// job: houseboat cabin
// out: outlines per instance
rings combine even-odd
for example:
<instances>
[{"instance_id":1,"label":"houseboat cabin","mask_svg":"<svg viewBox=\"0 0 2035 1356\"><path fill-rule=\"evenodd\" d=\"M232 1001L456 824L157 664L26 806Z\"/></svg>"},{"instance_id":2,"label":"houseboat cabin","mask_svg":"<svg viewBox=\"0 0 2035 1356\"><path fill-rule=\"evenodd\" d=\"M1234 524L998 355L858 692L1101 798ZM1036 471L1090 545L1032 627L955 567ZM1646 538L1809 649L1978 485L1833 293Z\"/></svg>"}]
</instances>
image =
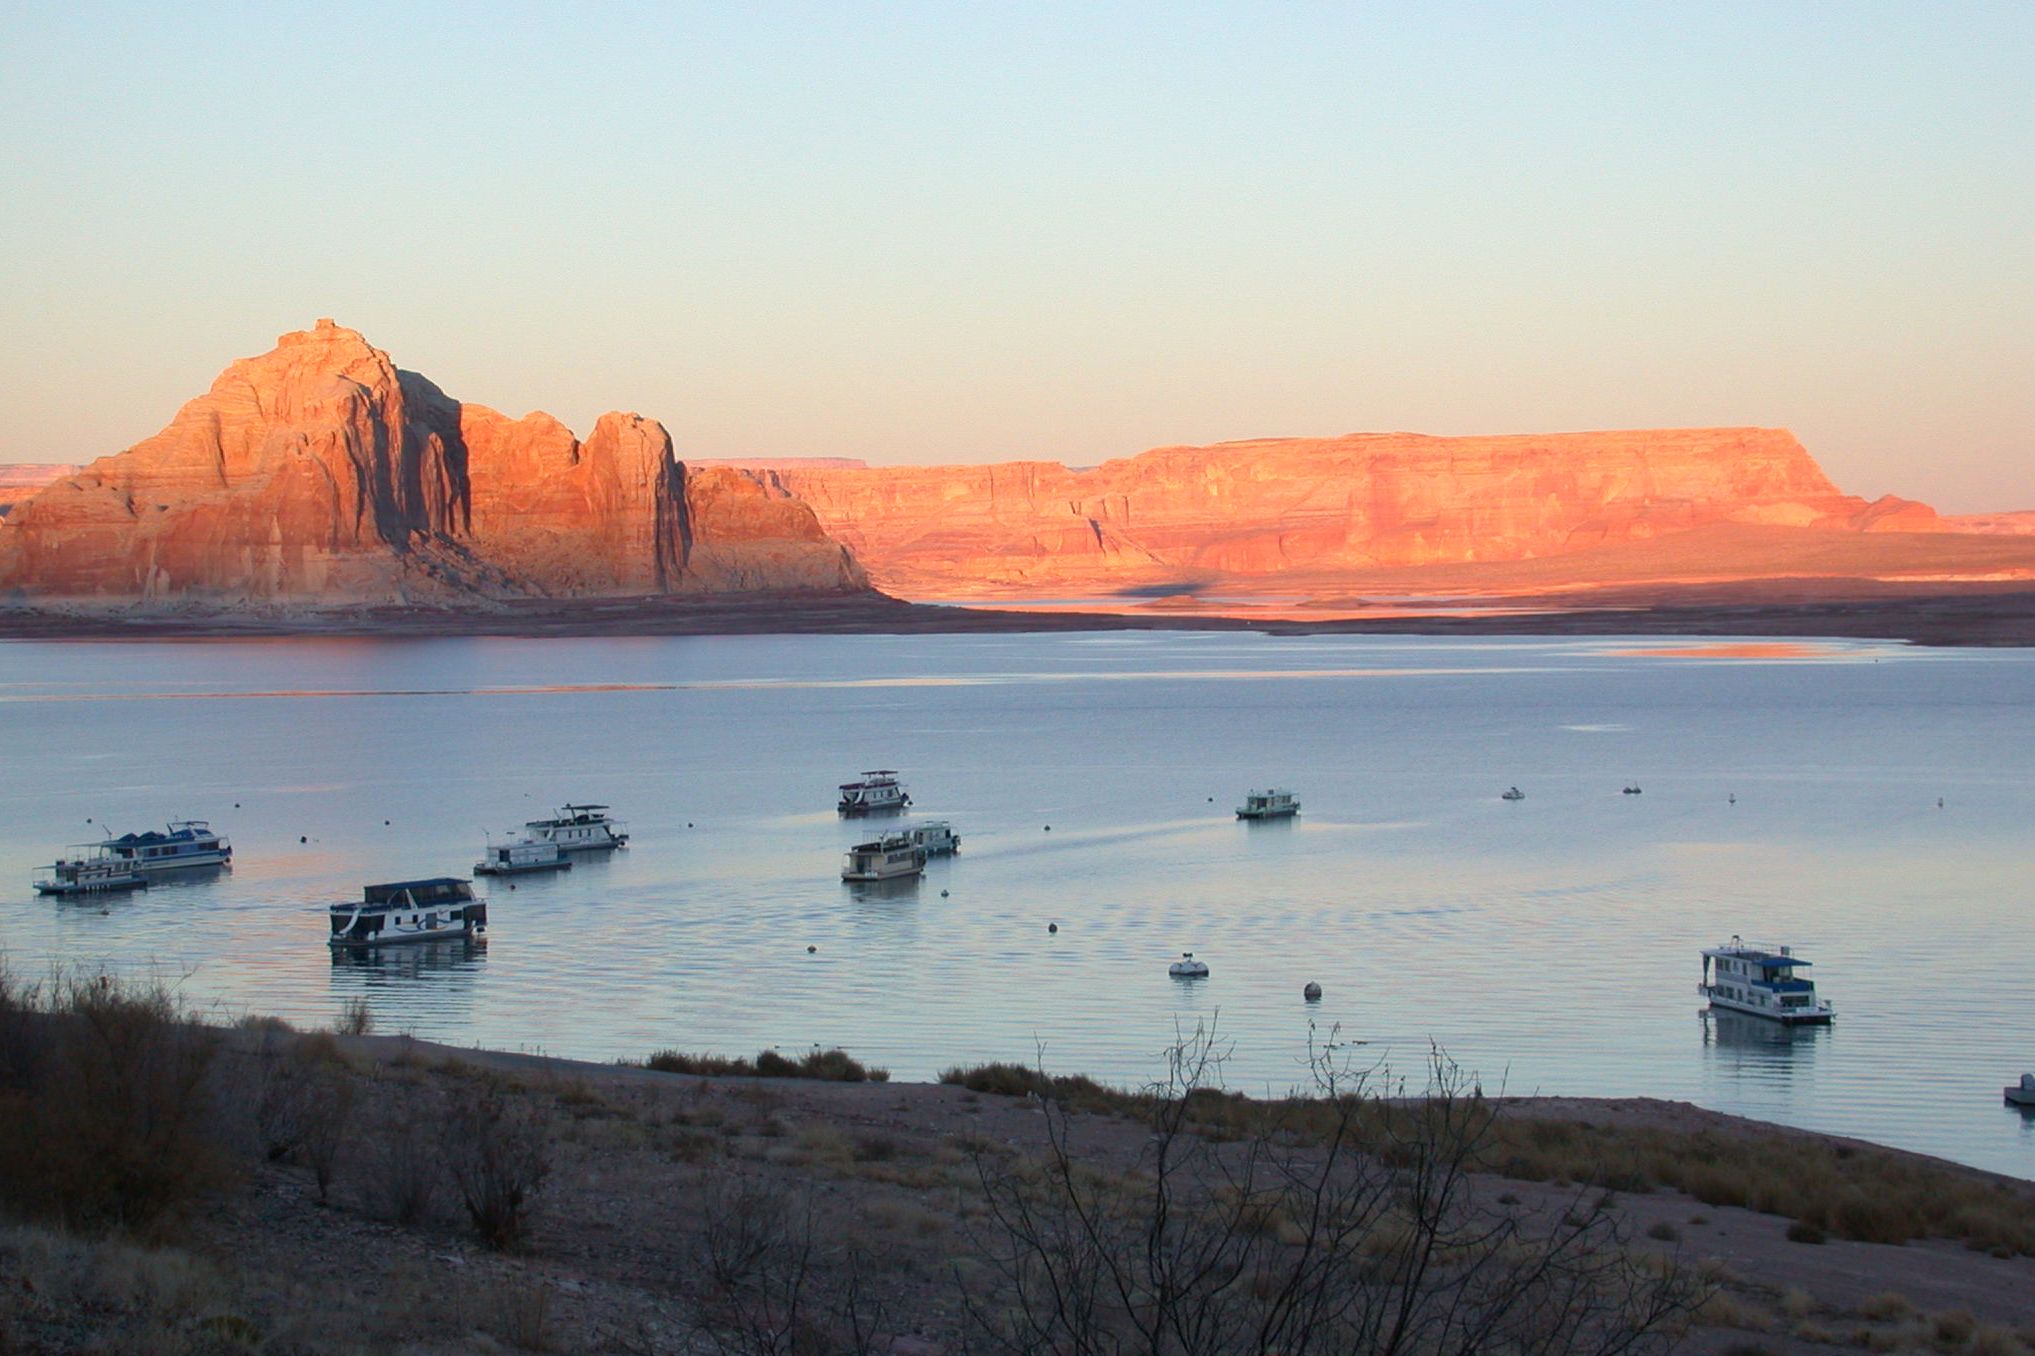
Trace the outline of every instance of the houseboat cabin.
<instances>
[{"instance_id":1,"label":"houseboat cabin","mask_svg":"<svg viewBox=\"0 0 2035 1356\"><path fill-rule=\"evenodd\" d=\"M864 771L861 780L840 785L839 813L850 816L875 813L900 811L911 804L910 797L898 782L895 770Z\"/></svg>"},{"instance_id":2,"label":"houseboat cabin","mask_svg":"<svg viewBox=\"0 0 2035 1356\"><path fill-rule=\"evenodd\" d=\"M97 851L95 846L79 849L80 855L73 859L60 859L42 870L43 874L33 881L34 889L42 895L64 896L125 891L148 887L148 878L125 863Z\"/></svg>"},{"instance_id":3,"label":"houseboat cabin","mask_svg":"<svg viewBox=\"0 0 2035 1356\"><path fill-rule=\"evenodd\" d=\"M1295 815L1300 809L1300 803L1289 790L1269 789L1262 791L1254 790L1248 791L1243 804L1236 808L1236 815L1239 819L1252 820L1283 818Z\"/></svg>"},{"instance_id":4,"label":"houseboat cabin","mask_svg":"<svg viewBox=\"0 0 2035 1356\"><path fill-rule=\"evenodd\" d=\"M841 880L855 882L885 880L917 876L923 873L927 853L914 842L911 834L899 833L887 835L877 840L856 845L847 852L841 874Z\"/></svg>"},{"instance_id":5,"label":"houseboat cabin","mask_svg":"<svg viewBox=\"0 0 2035 1356\"><path fill-rule=\"evenodd\" d=\"M189 868L225 866L231 862L232 850L229 841L210 830L208 821L199 820L170 821L165 832L130 833L103 841L98 847L109 858L135 871L153 873Z\"/></svg>"},{"instance_id":6,"label":"houseboat cabin","mask_svg":"<svg viewBox=\"0 0 2035 1356\"><path fill-rule=\"evenodd\" d=\"M1715 1008L1748 1014L1789 1025L1830 1023L1835 1012L1831 1005L1817 999L1813 982L1794 973L1811 963L1793 954L1790 947L1745 942L1735 935L1728 944L1703 950L1703 977L1699 990Z\"/></svg>"},{"instance_id":7,"label":"houseboat cabin","mask_svg":"<svg viewBox=\"0 0 2035 1356\"><path fill-rule=\"evenodd\" d=\"M530 821L525 824L526 835L530 840L555 844L563 852L588 851L620 848L627 844L630 835L623 831L621 823L608 814L609 806L593 804L569 805L560 808L552 818Z\"/></svg>"},{"instance_id":8,"label":"houseboat cabin","mask_svg":"<svg viewBox=\"0 0 2035 1356\"><path fill-rule=\"evenodd\" d=\"M506 875L571 869L572 861L555 842L517 837L501 844L487 843L483 858L475 864L474 870L477 875Z\"/></svg>"},{"instance_id":9,"label":"houseboat cabin","mask_svg":"<svg viewBox=\"0 0 2035 1356\"><path fill-rule=\"evenodd\" d=\"M485 940L488 905L475 899L470 881L454 878L431 878L366 886L360 904L333 904L329 911L331 932L328 944L336 948L365 948L404 943L462 939Z\"/></svg>"},{"instance_id":10,"label":"houseboat cabin","mask_svg":"<svg viewBox=\"0 0 2035 1356\"><path fill-rule=\"evenodd\" d=\"M924 851L927 856L949 855L958 851L961 841L948 821L929 821L911 828L910 835L913 843Z\"/></svg>"}]
</instances>

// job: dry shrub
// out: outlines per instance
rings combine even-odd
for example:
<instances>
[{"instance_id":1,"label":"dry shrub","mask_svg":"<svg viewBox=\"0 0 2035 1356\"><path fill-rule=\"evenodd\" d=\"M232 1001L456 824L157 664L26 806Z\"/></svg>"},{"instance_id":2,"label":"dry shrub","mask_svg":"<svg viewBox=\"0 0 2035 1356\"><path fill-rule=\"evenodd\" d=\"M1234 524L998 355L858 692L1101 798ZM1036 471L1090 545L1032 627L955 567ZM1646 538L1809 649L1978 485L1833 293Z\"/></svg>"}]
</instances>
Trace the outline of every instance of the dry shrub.
<instances>
[{"instance_id":1,"label":"dry shrub","mask_svg":"<svg viewBox=\"0 0 2035 1356\"><path fill-rule=\"evenodd\" d=\"M340 1016L334 1024L334 1031L339 1035L355 1037L367 1036L373 1032L375 1023L371 1008L364 996L355 996L344 1003Z\"/></svg>"},{"instance_id":2,"label":"dry shrub","mask_svg":"<svg viewBox=\"0 0 2035 1356\"><path fill-rule=\"evenodd\" d=\"M1791 1320L1799 1321L1808 1317L1816 1309L1816 1301L1810 1293L1797 1287L1789 1287L1782 1294L1779 1304L1782 1313Z\"/></svg>"},{"instance_id":3,"label":"dry shrub","mask_svg":"<svg viewBox=\"0 0 2035 1356\"><path fill-rule=\"evenodd\" d=\"M1974 1356L2026 1356L2027 1349L2020 1338L2010 1329L1997 1325L1985 1324L1979 1326L1970 1340L1970 1349Z\"/></svg>"},{"instance_id":4,"label":"dry shrub","mask_svg":"<svg viewBox=\"0 0 2035 1356\"><path fill-rule=\"evenodd\" d=\"M1959 1309L1933 1315L1932 1332L1937 1341L1950 1345L1960 1345L1968 1341L1977 1329L1977 1321L1970 1311Z\"/></svg>"},{"instance_id":5,"label":"dry shrub","mask_svg":"<svg viewBox=\"0 0 2035 1356\"><path fill-rule=\"evenodd\" d=\"M210 1077L219 1035L189 1020L170 991L161 985L130 986L100 977L56 980L46 989L24 992L9 984L0 1006L0 1197L20 1211L81 1228L152 1231L229 1178Z\"/></svg>"},{"instance_id":6,"label":"dry shrub","mask_svg":"<svg viewBox=\"0 0 2035 1356\"><path fill-rule=\"evenodd\" d=\"M481 1082L459 1091L444 1122L443 1149L446 1163L478 1239L487 1247L501 1252L519 1246L527 1237L531 1213L551 1167L547 1132L525 1103L511 1101L498 1086Z\"/></svg>"},{"instance_id":7,"label":"dry shrub","mask_svg":"<svg viewBox=\"0 0 2035 1356\"><path fill-rule=\"evenodd\" d=\"M1822 1245L1828 1240L1824 1231L1815 1225L1803 1220L1797 1220L1789 1225L1786 1231L1786 1236L1789 1241L1812 1245Z\"/></svg>"},{"instance_id":8,"label":"dry shrub","mask_svg":"<svg viewBox=\"0 0 2035 1356\"><path fill-rule=\"evenodd\" d=\"M1860 1307L1859 1311L1863 1317L1877 1321L1896 1321L1904 1319L1914 1312L1914 1306L1904 1295L1893 1291L1883 1291L1867 1299Z\"/></svg>"},{"instance_id":9,"label":"dry shrub","mask_svg":"<svg viewBox=\"0 0 2035 1356\"><path fill-rule=\"evenodd\" d=\"M887 1082L890 1076L888 1070L864 1065L839 1048L815 1049L796 1060L773 1050L762 1051L752 1060L707 1054L690 1054L673 1049L654 1052L644 1063L652 1070L696 1075L802 1079L845 1082Z\"/></svg>"},{"instance_id":10,"label":"dry shrub","mask_svg":"<svg viewBox=\"0 0 2035 1356\"><path fill-rule=\"evenodd\" d=\"M437 1151L440 1136L428 1132L424 1120L414 1113L394 1117L367 1141L370 1163L365 1178L372 1208L384 1218L406 1227L417 1225L430 1216L442 1170Z\"/></svg>"},{"instance_id":11,"label":"dry shrub","mask_svg":"<svg viewBox=\"0 0 2035 1356\"><path fill-rule=\"evenodd\" d=\"M1566 1180L1634 1191L1646 1184L1677 1189L1708 1205L1740 1207L1780 1215L1840 1238L1891 1244L1929 1236L1960 1240L1977 1249L2035 1255L2035 1204L2026 1188L1894 1151L1832 1142L1813 1135L1777 1131L1749 1133L1591 1124L1507 1113L1497 1119L1480 1166L1509 1176L1542 1181Z\"/></svg>"},{"instance_id":12,"label":"dry shrub","mask_svg":"<svg viewBox=\"0 0 2035 1356\"><path fill-rule=\"evenodd\" d=\"M1654 1223L1646 1231L1646 1236L1651 1239L1671 1243L1680 1241L1681 1235L1678 1229L1672 1224L1664 1221Z\"/></svg>"}]
</instances>

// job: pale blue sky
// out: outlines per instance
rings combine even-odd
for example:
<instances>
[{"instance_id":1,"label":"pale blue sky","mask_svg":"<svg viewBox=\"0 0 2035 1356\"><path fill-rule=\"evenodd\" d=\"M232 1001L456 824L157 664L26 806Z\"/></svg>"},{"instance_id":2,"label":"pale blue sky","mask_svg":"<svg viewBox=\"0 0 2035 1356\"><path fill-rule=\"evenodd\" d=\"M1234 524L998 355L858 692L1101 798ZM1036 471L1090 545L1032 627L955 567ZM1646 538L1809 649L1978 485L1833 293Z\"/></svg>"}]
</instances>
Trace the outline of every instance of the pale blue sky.
<instances>
[{"instance_id":1,"label":"pale blue sky","mask_svg":"<svg viewBox=\"0 0 2035 1356\"><path fill-rule=\"evenodd\" d=\"M150 434L225 364L327 314L467 400L554 413L581 430L612 406L660 417L691 455L813 454L919 462L1032 456L1086 463L1170 442L1398 428L1447 433L1703 424L1790 426L1847 491L1918 496L1951 511L2035 505L2035 3L1762 3L1438 5L7 5L0 9L0 460L85 460Z\"/></svg>"}]
</instances>

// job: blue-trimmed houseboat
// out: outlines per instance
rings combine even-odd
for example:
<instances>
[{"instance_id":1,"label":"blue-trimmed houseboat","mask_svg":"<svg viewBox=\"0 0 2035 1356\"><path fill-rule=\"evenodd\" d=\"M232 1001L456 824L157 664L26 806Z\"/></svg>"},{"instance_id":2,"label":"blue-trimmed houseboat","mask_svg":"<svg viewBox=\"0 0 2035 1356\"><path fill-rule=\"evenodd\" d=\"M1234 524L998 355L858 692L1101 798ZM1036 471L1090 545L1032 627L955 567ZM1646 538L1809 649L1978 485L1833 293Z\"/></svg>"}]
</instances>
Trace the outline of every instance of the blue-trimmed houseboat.
<instances>
[{"instance_id":1,"label":"blue-trimmed houseboat","mask_svg":"<svg viewBox=\"0 0 2035 1356\"><path fill-rule=\"evenodd\" d=\"M1790 947L1746 942L1735 935L1727 944L1703 950L1703 978L1698 991L1708 997L1712 1007L1751 1015L1790 1025L1830 1023L1835 1013L1832 1006L1816 997L1814 982L1795 973L1812 963L1794 954Z\"/></svg>"}]
</instances>

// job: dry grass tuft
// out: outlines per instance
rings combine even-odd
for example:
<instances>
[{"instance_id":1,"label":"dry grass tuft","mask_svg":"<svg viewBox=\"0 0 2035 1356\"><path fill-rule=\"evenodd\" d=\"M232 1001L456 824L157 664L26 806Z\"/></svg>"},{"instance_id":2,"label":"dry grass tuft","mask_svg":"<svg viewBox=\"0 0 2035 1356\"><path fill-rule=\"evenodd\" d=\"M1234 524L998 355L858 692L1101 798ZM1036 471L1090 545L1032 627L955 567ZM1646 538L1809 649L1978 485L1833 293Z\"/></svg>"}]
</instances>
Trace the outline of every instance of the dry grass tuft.
<instances>
[{"instance_id":1,"label":"dry grass tuft","mask_svg":"<svg viewBox=\"0 0 2035 1356\"><path fill-rule=\"evenodd\" d=\"M645 1062L644 1066L657 1071L716 1077L792 1078L842 1082L888 1082L889 1070L864 1065L839 1048L821 1050L817 1047L796 1061L773 1050L762 1051L753 1060L708 1054L693 1054L671 1049L655 1052Z\"/></svg>"}]
</instances>

